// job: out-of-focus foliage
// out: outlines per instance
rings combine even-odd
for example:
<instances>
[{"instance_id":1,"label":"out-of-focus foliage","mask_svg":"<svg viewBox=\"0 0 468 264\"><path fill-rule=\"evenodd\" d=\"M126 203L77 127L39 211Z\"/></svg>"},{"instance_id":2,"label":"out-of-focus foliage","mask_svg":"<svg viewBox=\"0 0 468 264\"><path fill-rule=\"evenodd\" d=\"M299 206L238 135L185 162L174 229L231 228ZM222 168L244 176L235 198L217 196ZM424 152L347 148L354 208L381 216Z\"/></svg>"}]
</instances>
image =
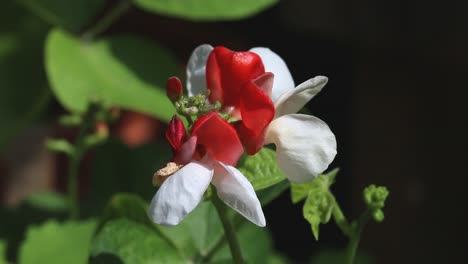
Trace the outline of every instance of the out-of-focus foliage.
<instances>
[{"instance_id":1,"label":"out-of-focus foliage","mask_svg":"<svg viewBox=\"0 0 468 264\"><path fill-rule=\"evenodd\" d=\"M62 212L66 211L68 206L66 198L62 195L58 193L52 192L37 192L39 193L34 193L28 197L26 201L28 204L36 208L42 209L42 210Z\"/></svg>"},{"instance_id":2,"label":"out-of-focus foliage","mask_svg":"<svg viewBox=\"0 0 468 264\"><path fill-rule=\"evenodd\" d=\"M241 159L238 164L238 168L246 177L252 184L255 190L263 189L271 186L285 179L284 175L279 168L276 162L276 155L274 151L270 149L266 148L262 148L258 153L252 156L244 155Z\"/></svg>"},{"instance_id":3,"label":"out-of-focus foliage","mask_svg":"<svg viewBox=\"0 0 468 264\"><path fill-rule=\"evenodd\" d=\"M69 222L60 223L54 220L50 220L39 226L31 226L27 232L26 238L21 247L19 255L19 264L40 263L61 264L65 263L74 264L79 264L86 263L89 255L91 239L92 238L96 223L91 220L83 222L67 221Z\"/></svg>"},{"instance_id":4,"label":"out-of-focus foliage","mask_svg":"<svg viewBox=\"0 0 468 264\"><path fill-rule=\"evenodd\" d=\"M7 246L6 241L0 240L0 264L5 264L7 263L6 256L6 248Z\"/></svg>"},{"instance_id":5,"label":"out-of-focus foliage","mask_svg":"<svg viewBox=\"0 0 468 264\"><path fill-rule=\"evenodd\" d=\"M147 0L134 0L135 4L144 9L153 12L190 20L203 21L233 20L240 19L253 15L275 4L279 0L258 0L254 1L250 0L238 0L234 1L228 0L173 0L169 1Z\"/></svg>"},{"instance_id":6,"label":"out-of-focus foliage","mask_svg":"<svg viewBox=\"0 0 468 264\"><path fill-rule=\"evenodd\" d=\"M326 249L321 251L312 258L309 263L312 264L340 264L347 263L347 256L345 251L344 250L332 249ZM358 253L355 259L355 263L358 264L372 264L376 262L368 255L364 253Z\"/></svg>"},{"instance_id":7,"label":"out-of-focus foliage","mask_svg":"<svg viewBox=\"0 0 468 264\"><path fill-rule=\"evenodd\" d=\"M7 141L20 129L33 120L37 118L50 98L50 94L47 87L45 73L42 66L43 62L43 43L48 26L40 20L32 15L25 12L19 7L8 1L2 2L0 10L0 88L1 92L0 101L0 141L0 150L2 150Z\"/></svg>"},{"instance_id":8,"label":"out-of-focus foliage","mask_svg":"<svg viewBox=\"0 0 468 264\"><path fill-rule=\"evenodd\" d=\"M93 18L94 18L106 2L103 0L77 0L73 1L53 0L15 0L19 3L49 23L53 25L59 26L71 31L77 32L85 26L87 26Z\"/></svg>"},{"instance_id":9,"label":"out-of-focus foliage","mask_svg":"<svg viewBox=\"0 0 468 264\"><path fill-rule=\"evenodd\" d=\"M91 43L84 42L61 30L54 30L48 35L46 51L46 66L52 89L59 100L68 110L83 112L86 108L89 100L97 100L109 105L118 106L151 114L167 122L175 112L170 101L166 98L164 86L168 77L177 74L176 64L168 52L154 44L138 38L129 36L117 36Z\"/></svg>"}]
</instances>

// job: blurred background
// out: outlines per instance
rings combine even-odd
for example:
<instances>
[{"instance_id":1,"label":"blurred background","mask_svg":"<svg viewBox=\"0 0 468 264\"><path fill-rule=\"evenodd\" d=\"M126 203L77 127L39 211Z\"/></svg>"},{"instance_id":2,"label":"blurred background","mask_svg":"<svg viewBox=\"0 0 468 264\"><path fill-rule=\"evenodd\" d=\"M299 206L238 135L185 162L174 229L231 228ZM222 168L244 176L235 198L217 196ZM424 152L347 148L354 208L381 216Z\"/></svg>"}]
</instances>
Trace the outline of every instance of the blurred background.
<instances>
[{"instance_id":1,"label":"blurred background","mask_svg":"<svg viewBox=\"0 0 468 264\"><path fill-rule=\"evenodd\" d=\"M323 91L307 105L311 113L325 121L337 135L338 155L331 167L341 167L333 190L347 215L356 218L364 207L361 196L362 189L372 183L388 186L390 192L383 224L369 223L362 237L362 251L377 263L460 263L465 258L468 239L466 208L463 197L468 183L465 170L467 142L466 81L468 54L468 22L462 2L395 1L291 0L279 2L259 13L242 20L227 21L196 21L168 16L133 7L125 8L116 21L99 32L99 37L132 34L157 44L172 57L181 77L186 62L192 50L200 44L222 45L234 50L246 50L256 46L269 47L285 59L297 84L317 75L329 76L329 82ZM3 2L0 12L0 188L3 207L15 207L32 192L43 190L65 190L66 157L48 151L44 146L45 139L53 137L73 138L78 131L58 125L57 119L67 112L52 94L46 73L45 42L52 21L61 20L52 12L27 0ZM152 186L144 186L154 171L156 159L164 160L160 153L165 122L151 114L120 109L117 121L103 129L110 132L111 140L86 156L80 167L80 193L83 200L99 201L114 191L138 191L148 200L152 195ZM291 206L289 193L285 193L265 208L268 227L272 233L274 247L294 262L305 263L320 250L346 247L346 240L333 223L321 227L319 243L314 240L309 225L302 217L302 204ZM100 5L89 4L81 9L68 10L69 26L82 33L116 6L118 1L105 1ZM83 26L73 18L86 11L88 7L97 10ZM149 69L142 77L166 73ZM90 203L88 212L91 216L99 208ZM150 57L139 61L157 65Z\"/></svg>"}]
</instances>

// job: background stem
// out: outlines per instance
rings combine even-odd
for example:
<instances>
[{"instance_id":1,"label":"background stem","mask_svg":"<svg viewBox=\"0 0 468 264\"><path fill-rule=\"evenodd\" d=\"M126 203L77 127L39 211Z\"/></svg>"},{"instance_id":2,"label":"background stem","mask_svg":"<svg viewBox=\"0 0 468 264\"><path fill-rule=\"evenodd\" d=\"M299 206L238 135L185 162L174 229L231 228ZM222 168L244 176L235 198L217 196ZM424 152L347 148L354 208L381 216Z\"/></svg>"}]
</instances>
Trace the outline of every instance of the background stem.
<instances>
[{"instance_id":1,"label":"background stem","mask_svg":"<svg viewBox=\"0 0 468 264\"><path fill-rule=\"evenodd\" d=\"M82 38L87 41L92 39L103 32L107 29L124 13L131 7L131 5L130 1L126 0L121 0L114 6L113 6L111 10L98 21L97 21L95 25L82 34Z\"/></svg>"},{"instance_id":2,"label":"background stem","mask_svg":"<svg viewBox=\"0 0 468 264\"><path fill-rule=\"evenodd\" d=\"M217 211L223 226L225 233L226 238L228 242L232 257L234 263L239 264L244 263L240 247L234 227L232 223L227 215L227 208L225 204L221 201L215 192L213 192L212 199L214 205Z\"/></svg>"}]
</instances>

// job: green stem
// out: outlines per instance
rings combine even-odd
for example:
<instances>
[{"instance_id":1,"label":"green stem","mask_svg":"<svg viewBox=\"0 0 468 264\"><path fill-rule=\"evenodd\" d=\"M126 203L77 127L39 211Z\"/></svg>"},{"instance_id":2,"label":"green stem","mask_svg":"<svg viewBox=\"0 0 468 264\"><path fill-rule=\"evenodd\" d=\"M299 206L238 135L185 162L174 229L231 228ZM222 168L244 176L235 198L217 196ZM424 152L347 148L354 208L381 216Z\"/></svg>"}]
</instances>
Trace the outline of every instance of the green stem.
<instances>
[{"instance_id":1,"label":"green stem","mask_svg":"<svg viewBox=\"0 0 468 264\"><path fill-rule=\"evenodd\" d=\"M91 40L96 36L100 34L110 27L115 21L131 7L131 5L130 1L126 0L121 0L103 17L98 21L97 21L95 25L82 34L82 39L86 40L87 41Z\"/></svg>"},{"instance_id":2,"label":"green stem","mask_svg":"<svg viewBox=\"0 0 468 264\"><path fill-rule=\"evenodd\" d=\"M344 235L350 237L352 232L351 227L341 209L334 196L330 191L329 193L332 198L334 204L333 205L332 214L335 222L339 228L340 228Z\"/></svg>"},{"instance_id":3,"label":"green stem","mask_svg":"<svg viewBox=\"0 0 468 264\"><path fill-rule=\"evenodd\" d=\"M79 217L78 190L78 179L79 167L82 157L86 150L86 144L85 140L87 135L87 133L90 129L94 125L96 112L99 110L99 106L97 104L91 103L89 107L82 120L82 123L74 146L74 150L69 156L68 180L68 184L67 188L68 192L69 212L69 216L71 219L75 219Z\"/></svg>"},{"instance_id":4,"label":"green stem","mask_svg":"<svg viewBox=\"0 0 468 264\"><path fill-rule=\"evenodd\" d=\"M213 192L212 199L214 205L217 211L223 226L225 233L226 238L228 242L232 257L234 263L238 264L242 264L244 263L240 247L235 231L234 227L227 214L227 207L218 197L215 192Z\"/></svg>"},{"instance_id":5,"label":"green stem","mask_svg":"<svg viewBox=\"0 0 468 264\"><path fill-rule=\"evenodd\" d=\"M363 230L366 223L367 223L371 216L369 210L366 210L359 218L357 222L354 222L352 226L352 232L349 238L348 246L347 251L347 263L349 264L353 264L354 262L357 251L359 245L361 234Z\"/></svg>"}]
</instances>

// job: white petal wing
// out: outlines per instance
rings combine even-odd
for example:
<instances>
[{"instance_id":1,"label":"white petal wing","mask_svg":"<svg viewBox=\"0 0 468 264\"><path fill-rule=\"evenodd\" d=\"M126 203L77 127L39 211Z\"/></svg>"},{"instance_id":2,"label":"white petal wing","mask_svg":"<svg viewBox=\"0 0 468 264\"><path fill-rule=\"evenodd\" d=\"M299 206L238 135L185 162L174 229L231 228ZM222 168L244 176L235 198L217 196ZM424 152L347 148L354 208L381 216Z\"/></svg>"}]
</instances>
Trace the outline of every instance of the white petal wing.
<instances>
[{"instance_id":1,"label":"white petal wing","mask_svg":"<svg viewBox=\"0 0 468 264\"><path fill-rule=\"evenodd\" d=\"M164 225L176 225L182 221L186 216L189 213L198 205L202 198L204 193L209 185L213 176L213 169L197 162L191 162L169 177L161 186L152 200L148 212L149 217L156 223Z\"/></svg>"},{"instance_id":2,"label":"white petal wing","mask_svg":"<svg viewBox=\"0 0 468 264\"><path fill-rule=\"evenodd\" d=\"M187 76L187 81L186 85L189 97L200 93L206 90L207 87L206 82L206 74L205 72L207 60L209 55L213 49L212 45L204 44L197 47L192 53L189 59L186 72Z\"/></svg>"},{"instance_id":3,"label":"white petal wing","mask_svg":"<svg viewBox=\"0 0 468 264\"><path fill-rule=\"evenodd\" d=\"M218 162L215 165L215 170L212 182L216 187L218 196L229 206L238 212L250 221L257 225L262 227L266 225L265 218L259 201L253 187L243 174L234 167Z\"/></svg>"},{"instance_id":4,"label":"white petal wing","mask_svg":"<svg viewBox=\"0 0 468 264\"><path fill-rule=\"evenodd\" d=\"M250 51L258 54L261 58L265 67L265 72L272 72L274 75L274 80L271 98L273 102L276 102L281 95L289 90L293 89L295 86L294 81L288 68L286 64L281 57L269 49L269 48L258 47L250 49Z\"/></svg>"},{"instance_id":5,"label":"white petal wing","mask_svg":"<svg viewBox=\"0 0 468 264\"><path fill-rule=\"evenodd\" d=\"M272 121L268 128L266 136L266 143L272 143L276 144L276 152L278 165L288 178L293 182L303 183L311 180L317 176L325 170L333 160L337 152L337 148L335 136L325 122L313 116L297 114L293 114L280 117Z\"/></svg>"},{"instance_id":6,"label":"white petal wing","mask_svg":"<svg viewBox=\"0 0 468 264\"><path fill-rule=\"evenodd\" d=\"M317 76L302 83L294 89L289 90L280 97L275 103L275 116L277 117L289 114L293 114L296 113L310 101L313 97L319 93L326 84L328 82L328 78L324 76Z\"/></svg>"}]
</instances>

